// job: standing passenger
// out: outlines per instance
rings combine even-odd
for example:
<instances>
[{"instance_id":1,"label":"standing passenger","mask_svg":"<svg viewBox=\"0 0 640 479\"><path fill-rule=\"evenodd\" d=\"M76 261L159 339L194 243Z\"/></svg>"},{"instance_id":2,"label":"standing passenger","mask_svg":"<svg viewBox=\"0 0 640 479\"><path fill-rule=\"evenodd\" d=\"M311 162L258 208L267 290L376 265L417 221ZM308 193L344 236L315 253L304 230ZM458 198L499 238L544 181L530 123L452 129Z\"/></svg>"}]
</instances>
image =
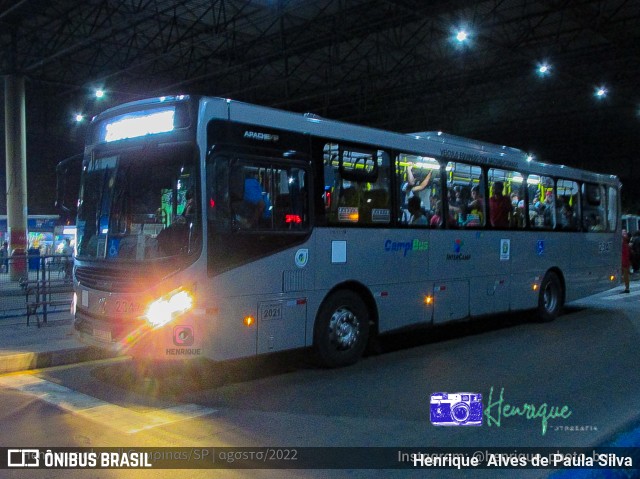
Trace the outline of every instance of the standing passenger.
<instances>
[{"instance_id":1,"label":"standing passenger","mask_svg":"<svg viewBox=\"0 0 640 479\"><path fill-rule=\"evenodd\" d=\"M511 203L509 198L503 195L504 185L500 180L494 183L494 195L489 198L489 203L490 211L489 213L491 225L496 228L509 228L509 224L511 211Z\"/></svg>"},{"instance_id":2,"label":"standing passenger","mask_svg":"<svg viewBox=\"0 0 640 479\"><path fill-rule=\"evenodd\" d=\"M0 273L4 269L5 272L8 272L8 256L9 258L8 249L8 242L5 240L2 245L0 249Z\"/></svg>"},{"instance_id":3,"label":"standing passenger","mask_svg":"<svg viewBox=\"0 0 640 479\"><path fill-rule=\"evenodd\" d=\"M411 225L428 225L428 221L422 209L420 200L418 196L414 196L408 199L408 210L411 215L408 223Z\"/></svg>"},{"instance_id":4,"label":"standing passenger","mask_svg":"<svg viewBox=\"0 0 640 479\"><path fill-rule=\"evenodd\" d=\"M72 256L73 254L73 250L70 243L70 239L66 237L62 251L65 276L64 278L65 282L69 282L72 280L73 260Z\"/></svg>"}]
</instances>

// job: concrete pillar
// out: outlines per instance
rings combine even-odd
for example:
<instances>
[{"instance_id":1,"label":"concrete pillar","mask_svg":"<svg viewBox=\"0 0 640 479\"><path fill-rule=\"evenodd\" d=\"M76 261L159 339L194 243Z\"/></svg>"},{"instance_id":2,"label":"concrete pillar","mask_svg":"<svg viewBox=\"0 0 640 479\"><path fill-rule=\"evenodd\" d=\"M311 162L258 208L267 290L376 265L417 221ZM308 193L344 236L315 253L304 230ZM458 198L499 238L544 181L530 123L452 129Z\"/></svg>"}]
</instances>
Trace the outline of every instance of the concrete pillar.
<instances>
[{"instance_id":1,"label":"concrete pillar","mask_svg":"<svg viewBox=\"0 0 640 479\"><path fill-rule=\"evenodd\" d=\"M27 264L26 260L27 242L27 187L26 164L26 122L25 99L25 81L22 75L6 75L5 80L5 135L6 157L7 220L9 243L9 254L17 255L10 261L10 279L16 281L23 277L27 278Z\"/></svg>"}]
</instances>

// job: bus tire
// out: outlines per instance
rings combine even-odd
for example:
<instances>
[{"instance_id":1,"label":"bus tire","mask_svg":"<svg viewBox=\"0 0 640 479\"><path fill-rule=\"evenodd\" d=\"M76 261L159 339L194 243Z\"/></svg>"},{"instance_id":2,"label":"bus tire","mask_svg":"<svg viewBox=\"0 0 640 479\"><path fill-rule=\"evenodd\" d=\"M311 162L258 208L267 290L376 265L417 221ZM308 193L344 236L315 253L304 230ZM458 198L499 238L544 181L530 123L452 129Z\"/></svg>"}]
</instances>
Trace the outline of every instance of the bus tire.
<instances>
[{"instance_id":1,"label":"bus tire","mask_svg":"<svg viewBox=\"0 0 640 479\"><path fill-rule=\"evenodd\" d=\"M314 341L313 346L317 361L321 366L332 368L345 366L357 362L364 352L368 340L370 315L368 309L360 296L349 290L339 290L327 297L320 308L314 326Z\"/></svg>"},{"instance_id":2,"label":"bus tire","mask_svg":"<svg viewBox=\"0 0 640 479\"><path fill-rule=\"evenodd\" d=\"M549 322L554 320L561 312L563 305L563 289L562 284L556 273L550 271L545 274L540 286L538 305L538 319L542 322Z\"/></svg>"}]
</instances>

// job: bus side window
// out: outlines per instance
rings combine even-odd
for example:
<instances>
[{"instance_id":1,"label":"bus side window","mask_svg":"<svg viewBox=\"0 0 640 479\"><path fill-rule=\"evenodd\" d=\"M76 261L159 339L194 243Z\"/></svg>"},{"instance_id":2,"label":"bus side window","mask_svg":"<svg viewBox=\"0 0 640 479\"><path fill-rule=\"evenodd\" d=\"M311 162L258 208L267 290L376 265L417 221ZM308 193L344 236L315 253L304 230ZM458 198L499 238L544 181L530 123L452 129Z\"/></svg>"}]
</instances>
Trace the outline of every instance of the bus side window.
<instances>
[{"instance_id":1,"label":"bus side window","mask_svg":"<svg viewBox=\"0 0 640 479\"><path fill-rule=\"evenodd\" d=\"M356 146L333 143L325 143L323 150L323 157L325 181L325 208L329 224L389 224L391 215L389 192L390 162L388 153L373 146L369 147L360 145Z\"/></svg>"},{"instance_id":2,"label":"bus side window","mask_svg":"<svg viewBox=\"0 0 640 479\"><path fill-rule=\"evenodd\" d=\"M447 195L450 215L449 222L450 227L469 228L477 228L484 225L485 216L484 212L485 204L483 197L484 183L484 175L481 168L469 164L458 162L450 162L445 166L448 173L449 184L447 190Z\"/></svg>"},{"instance_id":3,"label":"bus side window","mask_svg":"<svg viewBox=\"0 0 640 479\"><path fill-rule=\"evenodd\" d=\"M602 203L601 185L587 183L583 185L582 205L583 217L583 228L587 231L604 231L605 227L605 220L604 211Z\"/></svg>"},{"instance_id":4,"label":"bus side window","mask_svg":"<svg viewBox=\"0 0 640 479\"><path fill-rule=\"evenodd\" d=\"M441 196L440 179L440 164L435 158L407 153L401 153L396 156L395 163L395 169L396 203L399 207L397 211L397 221L401 224L407 225L411 218L408 202L411 197L418 197L420 201L420 206L426 217L428 223L433 215L433 209L437 199Z\"/></svg>"},{"instance_id":5,"label":"bus side window","mask_svg":"<svg viewBox=\"0 0 640 479\"><path fill-rule=\"evenodd\" d=\"M560 179L557 183L556 188L557 193L556 210L557 226L558 224L559 229L572 231L576 229L578 225L576 221L577 216L576 212L578 208L578 185L576 182L567 180Z\"/></svg>"},{"instance_id":6,"label":"bus side window","mask_svg":"<svg viewBox=\"0 0 640 479\"><path fill-rule=\"evenodd\" d=\"M533 175L528 175L527 183L529 203L529 213L530 227L534 229L546 229L553 228L556 223L556 204L554 190L554 182L552 178L543 176Z\"/></svg>"},{"instance_id":7,"label":"bus side window","mask_svg":"<svg viewBox=\"0 0 640 479\"><path fill-rule=\"evenodd\" d=\"M608 231L612 232L616 230L617 226L618 216L618 206L617 189L610 187L605 187L607 194L607 219Z\"/></svg>"}]
</instances>

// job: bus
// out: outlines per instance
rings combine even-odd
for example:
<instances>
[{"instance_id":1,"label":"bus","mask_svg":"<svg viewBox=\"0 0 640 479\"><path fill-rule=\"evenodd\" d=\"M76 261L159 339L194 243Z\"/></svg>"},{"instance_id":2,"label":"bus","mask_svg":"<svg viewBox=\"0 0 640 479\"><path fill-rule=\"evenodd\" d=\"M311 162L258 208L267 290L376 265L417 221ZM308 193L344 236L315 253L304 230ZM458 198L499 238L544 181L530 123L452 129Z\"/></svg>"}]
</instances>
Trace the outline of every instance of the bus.
<instances>
[{"instance_id":1,"label":"bus","mask_svg":"<svg viewBox=\"0 0 640 479\"><path fill-rule=\"evenodd\" d=\"M371 338L390 332L512 311L536 310L541 321L554 320L566 302L612 288L619 278L621 253L620 184L618 177L535 161L519 150L436 132L401 134L214 97L172 96L131 102L105 111L92 120L87 135L78 201L73 304L75 330L85 343L148 360L197 359L220 361L309 347L323 366L336 367L357 362ZM419 198L419 209L426 219L417 223L406 211ZM497 207L500 188L508 200Z\"/></svg>"},{"instance_id":2,"label":"bus","mask_svg":"<svg viewBox=\"0 0 640 479\"><path fill-rule=\"evenodd\" d=\"M636 215L626 214L621 217L621 229L627 231L629 235L634 233L640 229L640 216Z\"/></svg>"}]
</instances>

